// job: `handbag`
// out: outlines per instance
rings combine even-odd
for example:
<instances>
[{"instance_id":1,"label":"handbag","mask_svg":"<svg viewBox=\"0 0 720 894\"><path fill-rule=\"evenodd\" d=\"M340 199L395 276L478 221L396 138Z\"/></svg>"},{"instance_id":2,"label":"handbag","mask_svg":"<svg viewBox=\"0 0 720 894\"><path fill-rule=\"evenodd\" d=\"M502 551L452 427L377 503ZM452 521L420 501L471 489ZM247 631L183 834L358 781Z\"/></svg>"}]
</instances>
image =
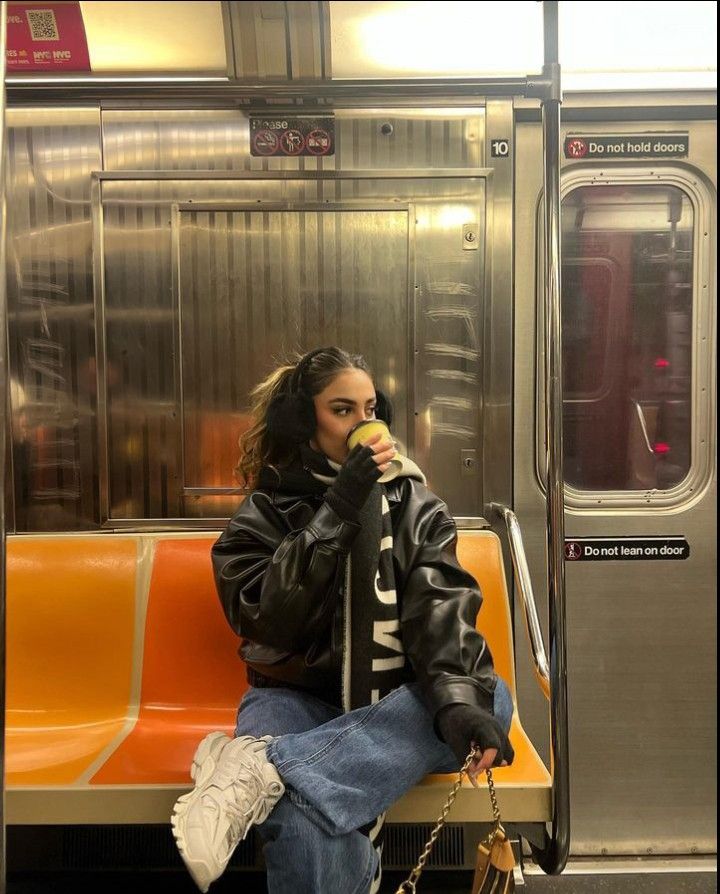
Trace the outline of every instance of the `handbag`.
<instances>
[{"instance_id":1,"label":"handbag","mask_svg":"<svg viewBox=\"0 0 720 894\"><path fill-rule=\"evenodd\" d=\"M494 822L490 833L479 843L476 860L476 865L471 894L510 894L515 891L514 869L515 863L512 847L502 826L491 770L487 769L486 775L493 813ZM416 894L417 883L460 789L463 778L476 755L474 750L468 756L451 791L435 826L414 868L408 877L398 888L396 894ZM468 777L474 786L478 787L474 779Z\"/></svg>"}]
</instances>

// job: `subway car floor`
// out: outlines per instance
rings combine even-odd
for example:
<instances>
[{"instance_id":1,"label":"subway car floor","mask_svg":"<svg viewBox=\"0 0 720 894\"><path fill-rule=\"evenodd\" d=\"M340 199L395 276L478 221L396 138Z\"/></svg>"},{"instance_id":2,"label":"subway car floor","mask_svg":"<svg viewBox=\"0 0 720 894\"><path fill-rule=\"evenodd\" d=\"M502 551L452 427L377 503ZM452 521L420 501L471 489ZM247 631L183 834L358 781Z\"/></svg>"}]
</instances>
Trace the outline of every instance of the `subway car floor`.
<instances>
[{"instance_id":1,"label":"subway car floor","mask_svg":"<svg viewBox=\"0 0 720 894\"><path fill-rule=\"evenodd\" d=\"M531 894L641 894L708 894L717 890L716 875L709 864L706 871L646 873L616 873L604 875L570 873L559 877L527 875L516 891ZM25 872L9 874L7 889L8 894L77 894L141 894L161 891L170 894L196 894L197 890L187 873L174 871L151 871L143 873ZM425 874L418 885L418 894L470 894L473 873L434 871ZM264 873L230 871L211 887L212 894L267 894ZM394 894L405 875L394 871L385 874L380 894Z\"/></svg>"}]
</instances>

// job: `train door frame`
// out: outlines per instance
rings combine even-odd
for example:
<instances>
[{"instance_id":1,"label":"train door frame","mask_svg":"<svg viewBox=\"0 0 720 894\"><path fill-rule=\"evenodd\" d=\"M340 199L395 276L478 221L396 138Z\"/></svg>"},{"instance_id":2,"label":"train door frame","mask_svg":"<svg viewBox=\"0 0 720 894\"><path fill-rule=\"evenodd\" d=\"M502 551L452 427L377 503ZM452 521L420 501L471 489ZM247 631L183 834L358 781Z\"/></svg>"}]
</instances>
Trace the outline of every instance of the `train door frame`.
<instances>
[{"instance_id":1,"label":"train door frame","mask_svg":"<svg viewBox=\"0 0 720 894\"><path fill-rule=\"evenodd\" d=\"M714 425L713 338L716 249L713 240L716 197L712 149L716 127L712 109L686 100L686 106L635 108L632 99L615 101L619 108L588 109L579 98L563 115L563 133L669 132L680 128L690 132L690 156L686 159L599 163L563 162L562 192L595 176L599 189L611 181L656 184L672 181L692 192L696 216L695 291L704 303L692 321L698 351L695 362L696 442L706 441L687 479L672 491L653 493L580 493L568 486L566 524L572 537L688 534L691 562L568 562L568 631L571 647L568 664L572 710L570 728L573 801L573 855L596 856L701 853L714 848L714 811L707 808L715 787L708 778L713 769L701 755L714 736L712 681L715 663L704 662L714 624L714 539L709 550L706 538L715 517L699 507L714 500ZM519 420L541 411L541 388L530 382L542 378L537 346L543 343L538 331L524 332L541 305L541 277L534 261L516 263L518 323L516 330L515 405ZM521 516L532 526L541 525L545 494L541 494L543 426L524 434L518 424L515 436L516 505ZM675 781L667 775L668 753L648 730L662 716L655 687L667 688L666 729L682 726L687 695L680 683L689 669L694 710L690 745L682 751L683 779ZM520 128L518 185L519 201L529 206L538 202L542 187L536 174L523 169L521 162L537 153L541 134L536 120L526 116ZM619 763L615 743L623 750L639 737L649 752L639 772L628 774L613 772ZM658 672L645 677L646 698L635 697L644 664L658 667L658 643L671 634L678 643L667 657L666 682ZM590 711L594 707L612 736L614 760L598 759ZM541 212L520 223L517 240L536 239L536 259L541 258ZM533 735L544 723L544 704L521 684L522 697L530 712ZM546 559L536 539L527 545L532 577L543 580ZM671 831L665 811L671 784L673 814L682 826ZM621 667L630 675L623 704L617 673ZM637 621L642 602L653 608L642 626ZM599 645L607 636L606 653L591 646L594 637ZM627 718L633 713L639 723L633 734ZM636 653L621 650L635 640ZM654 767L655 784L649 787L650 766ZM681 678L675 676L675 664L684 669ZM619 568L624 564L629 573L621 579Z\"/></svg>"}]
</instances>

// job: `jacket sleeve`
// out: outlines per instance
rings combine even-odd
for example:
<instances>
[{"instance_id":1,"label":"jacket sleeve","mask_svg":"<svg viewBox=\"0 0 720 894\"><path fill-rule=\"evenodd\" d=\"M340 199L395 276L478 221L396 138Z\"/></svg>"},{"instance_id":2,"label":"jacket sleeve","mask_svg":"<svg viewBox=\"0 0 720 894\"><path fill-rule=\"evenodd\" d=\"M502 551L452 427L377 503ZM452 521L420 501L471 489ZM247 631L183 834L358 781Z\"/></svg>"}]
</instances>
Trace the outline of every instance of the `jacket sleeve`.
<instances>
[{"instance_id":1,"label":"jacket sleeve","mask_svg":"<svg viewBox=\"0 0 720 894\"><path fill-rule=\"evenodd\" d=\"M309 646L331 622L337 596L341 592L347 554L360 525L342 519L325 501L303 527L292 531L286 517L264 492L256 492L248 496L212 549L212 561L216 584L225 615L233 629L241 636L262 644L294 652Z\"/></svg>"},{"instance_id":2,"label":"jacket sleeve","mask_svg":"<svg viewBox=\"0 0 720 894\"><path fill-rule=\"evenodd\" d=\"M478 585L474 578L460 566L456 555L457 533L455 524L444 503L426 491L427 500L411 530L414 558L403 588L401 619L404 647L420 684L425 703L434 717L443 706L456 703L478 706L492 713L494 688L496 683L492 657L488 645L474 625L482 600Z\"/></svg>"}]
</instances>

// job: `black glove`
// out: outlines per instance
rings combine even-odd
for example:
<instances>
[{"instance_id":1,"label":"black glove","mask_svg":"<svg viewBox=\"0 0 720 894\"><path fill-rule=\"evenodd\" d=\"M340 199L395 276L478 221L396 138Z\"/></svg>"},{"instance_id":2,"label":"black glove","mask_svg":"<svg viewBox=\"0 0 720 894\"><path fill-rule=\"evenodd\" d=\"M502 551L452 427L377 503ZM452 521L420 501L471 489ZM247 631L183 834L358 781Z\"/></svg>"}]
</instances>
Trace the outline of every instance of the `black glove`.
<instances>
[{"instance_id":1,"label":"black glove","mask_svg":"<svg viewBox=\"0 0 720 894\"><path fill-rule=\"evenodd\" d=\"M504 759L510 765L514 758L514 750L497 720L488 712L478 707L464 704L452 704L441 709L436 716L436 724L442 738L449 746L457 758L460 766L463 765L474 743L481 751L496 747L498 753L493 765L498 767Z\"/></svg>"},{"instance_id":2,"label":"black glove","mask_svg":"<svg viewBox=\"0 0 720 894\"><path fill-rule=\"evenodd\" d=\"M343 518L355 520L359 511L364 505L374 485L383 474L373 459L374 453L369 446L357 445L349 454L341 468L333 484L326 493L326 500L337 513Z\"/></svg>"}]
</instances>

